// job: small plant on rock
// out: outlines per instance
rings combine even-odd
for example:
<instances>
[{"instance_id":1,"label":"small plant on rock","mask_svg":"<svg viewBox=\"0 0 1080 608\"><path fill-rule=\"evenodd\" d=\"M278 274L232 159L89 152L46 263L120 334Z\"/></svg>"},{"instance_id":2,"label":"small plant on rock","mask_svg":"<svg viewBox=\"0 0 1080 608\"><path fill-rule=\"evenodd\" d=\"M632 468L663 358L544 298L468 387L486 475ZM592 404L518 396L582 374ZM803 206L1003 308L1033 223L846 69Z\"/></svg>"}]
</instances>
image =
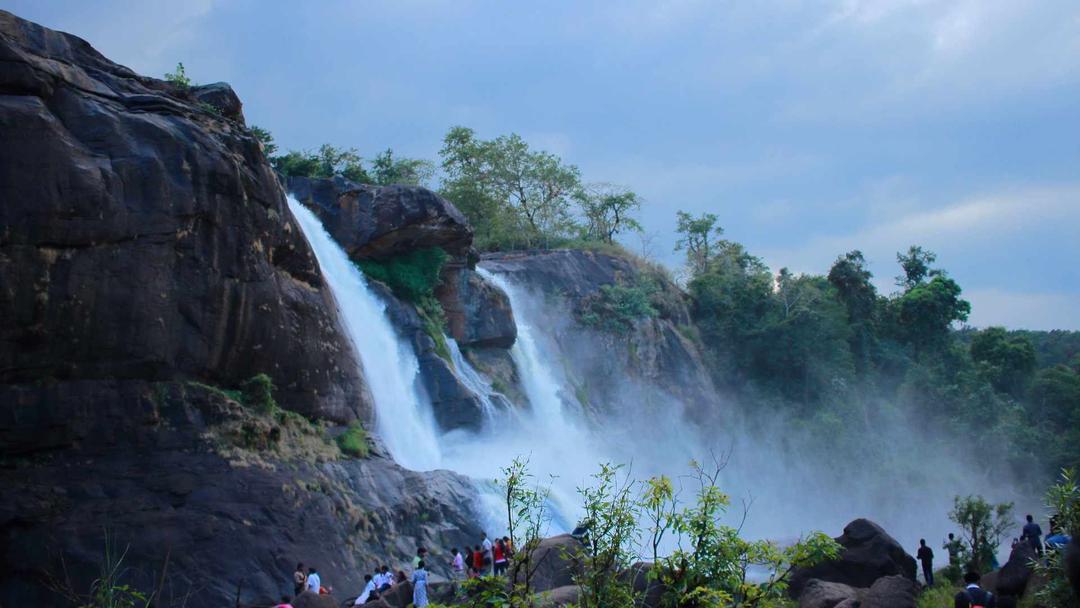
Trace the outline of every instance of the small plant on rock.
<instances>
[{"instance_id":1,"label":"small plant on rock","mask_svg":"<svg viewBox=\"0 0 1080 608\"><path fill-rule=\"evenodd\" d=\"M189 89L192 85L192 80L186 75L186 71L182 62L178 62L175 71L165 74L165 80L173 84L182 89Z\"/></svg>"},{"instance_id":2,"label":"small plant on rock","mask_svg":"<svg viewBox=\"0 0 1080 608\"><path fill-rule=\"evenodd\" d=\"M353 421L349 426L347 430L336 438L337 445L346 455L358 458L367 458L370 454L370 447L367 432L358 421Z\"/></svg>"}]
</instances>

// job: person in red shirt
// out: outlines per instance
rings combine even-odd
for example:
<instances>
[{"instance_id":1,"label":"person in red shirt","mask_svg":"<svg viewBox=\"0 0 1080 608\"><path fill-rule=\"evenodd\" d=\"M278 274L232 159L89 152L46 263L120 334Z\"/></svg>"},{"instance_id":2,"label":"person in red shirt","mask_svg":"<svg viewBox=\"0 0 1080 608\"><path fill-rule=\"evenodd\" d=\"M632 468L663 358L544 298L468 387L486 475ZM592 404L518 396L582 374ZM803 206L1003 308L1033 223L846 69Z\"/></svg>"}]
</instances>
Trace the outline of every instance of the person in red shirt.
<instances>
[{"instance_id":1,"label":"person in red shirt","mask_svg":"<svg viewBox=\"0 0 1080 608\"><path fill-rule=\"evenodd\" d=\"M493 548L494 572L495 575L501 575L505 573L508 565L508 558L506 545L502 539L498 539Z\"/></svg>"},{"instance_id":2,"label":"person in red shirt","mask_svg":"<svg viewBox=\"0 0 1080 608\"><path fill-rule=\"evenodd\" d=\"M471 574L474 578L480 575L483 569L484 563L484 555L479 545L474 547L472 555L472 570Z\"/></svg>"}]
</instances>

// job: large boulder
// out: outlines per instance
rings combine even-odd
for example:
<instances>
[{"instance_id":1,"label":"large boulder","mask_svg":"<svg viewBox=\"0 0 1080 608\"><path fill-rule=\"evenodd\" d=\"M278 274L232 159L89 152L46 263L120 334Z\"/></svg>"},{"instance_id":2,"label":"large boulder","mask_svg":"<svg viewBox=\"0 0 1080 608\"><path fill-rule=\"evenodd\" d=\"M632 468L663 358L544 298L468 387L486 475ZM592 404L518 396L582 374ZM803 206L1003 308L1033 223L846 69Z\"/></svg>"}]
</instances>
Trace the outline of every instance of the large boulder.
<instances>
[{"instance_id":1,"label":"large boulder","mask_svg":"<svg viewBox=\"0 0 1080 608\"><path fill-rule=\"evenodd\" d=\"M304 591L299 595L293 599L292 604L294 608L338 608L339 603L332 594L320 594L309 591Z\"/></svg>"},{"instance_id":2,"label":"large boulder","mask_svg":"<svg viewBox=\"0 0 1080 608\"><path fill-rule=\"evenodd\" d=\"M646 562L639 562L632 565L623 575L629 578L634 592L640 599L637 604L645 608L660 608L666 588L663 583L650 577L650 573L654 565Z\"/></svg>"},{"instance_id":3,"label":"large boulder","mask_svg":"<svg viewBox=\"0 0 1080 608\"><path fill-rule=\"evenodd\" d=\"M905 552L901 545L874 522L864 519L858 519L849 523L841 536L835 539L843 548L838 559L820 564L814 567L797 569L792 575L789 593L797 599L809 580L816 578L826 581L843 583L850 586L869 588L881 577L900 575L914 582L916 569L914 558Z\"/></svg>"},{"instance_id":4,"label":"large boulder","mask_svg":"<svg viewBox=\"0 0 1080 608\"><path fill-rule=\"evenodd\" d=\"M393 586L388 590L380 595L380 600L395 608L406 608L413 603L413 584L409 581L404 581Z\"/></svg>"},{"instance_id":5,"label":"large boulder","mask_svg":"<svg viewBox=\"0 0 1080 608\"><path fill-rule=\"evenodd\" d=\"M864 595L860 603L860 608L915 608L917 595L919 590L918 585L914 580L902 575L894 575L879 578Z\"/></svg>"},{"instance_id":6,"label":"large boulder","mask_svg":"<svg viewBox=\"0 0 1080 608\"><path fill-rule=\"evenodd\" d=\"M997 574L994 588L1000 596L1022 596L1027 586L1033 572L1033 564L1037 557L1035 550L1029 543L1021 542L1012 549L1009 559L1000 569Z\"/></svg>"},{"instance_id":7,"label":"large boulder","mask_svg":"<svg viewBox=\"0 0 1080 608\"><path fill-rule=\"evenodd\" d=\"M501 289L474 271L467 268L462 268L454 272L445 273L443 283L438 287L436 294L443 308L451 336L463 347L493 347L507 349L513 345L517 334L517 327L508 297Z\"/></svg>"},{"instance_id":8,"label":"large boulder","mask_svg":"<svg viewBox=\"0 0 1080 608\"><path fill-rule=\"evenodd\" d=\"M383 260L420 249L440 247L453 257L464 259L472 245L473 231L464 215L448 201L428 189L416 186L377 186L357 184L339 176L330 179L289 176L287 180L288 191L301 202L313 210L331 236L355 259Z\"/></svg>"},{"instance_id":9,"label":"large boulder","mask_svg":"<svg viewBox=\"0 0 1080 608\"><path fill-rule=\"evenodd\" d=\"M573 585L575 577L582 572L581 562L574 557L582 550L582 543L568 534L564 534L542 540L532 554L531 559L532 574L530 580L531 589L535 592L542 592ZM525 572L516 572L517 583L525 583Z\"/></svg>"},{"instance_id":10,"label":"large boulder","mask_svg":"<svg viewBox=\"0 0 1080 608\"><path fill-rule=\"evenodd\" d=\"M825 581L817 579L812 579L807 582L798 598L800 608L833 608L845 600L858 598L856 590L846 584Z\"/></svg>"},{"instance_id":11,"label":"large boulder","mask_svg":"<svg viewBox=\"0 0 1080 608\"><path fill-rule=\"evenodd\" d=\"M191 93L198 102L227 118L244 123L244 118L242 112L242 102L229 84L222 82L218 82L205 85L201 85L191 88Z\"/></svg>"},{"instance_id":12,"label":"large boulder","mask_svg":"<svg viewBox=\"0 0 1080 608\"><path fill-rule=\"evenodd\" d=\"M108 61L81 39L47 29L0 10L0 206L0 384L33 386L89 380L196 380L232 388L258 372L272 375L281 401L304 414L345 422L371 413L361 373L352 363L352 347L340 328L333 302L315 259L255 138L240 124L201 110L187 93ZM0 399L0 406L21 408L17 450L34 450L38 427L65 445L77 440L78 429L67 428L62 412L49 419L30 413L46 406L31 396L21 403Z\"/></svg>"},{"instance_id":13,"label":"large boulder","mask_svg":"<svg viewBox=\"0 0 1080 608\"><path fill-rule=\"evenodd\" d=\"M576 585L566 585L538 593L533 604L536 608L561 608L567 606L577 605L580 597L580 587Z\"/></svg>"}]
</instances>

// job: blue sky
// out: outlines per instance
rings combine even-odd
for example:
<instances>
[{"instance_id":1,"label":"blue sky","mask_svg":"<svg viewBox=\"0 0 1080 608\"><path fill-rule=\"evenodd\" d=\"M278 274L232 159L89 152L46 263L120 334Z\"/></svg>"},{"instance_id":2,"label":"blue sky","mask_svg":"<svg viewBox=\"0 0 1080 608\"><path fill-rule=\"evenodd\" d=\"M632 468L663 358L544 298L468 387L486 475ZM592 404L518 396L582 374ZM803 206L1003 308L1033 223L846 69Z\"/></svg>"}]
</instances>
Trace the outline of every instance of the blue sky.
<instances>
[{"instance_id":1,"label":"blue sky","mask_svg":"<svg viewBox=\"0 0 1080 608\"><path fill-rule=\"evenodd\" d=\"M182 61L197 82L229 81L243 98L248 121L270 129L284 147L309 148L324 142L356 147L370 156L387 146L404 155L434 158L450 125L468 125L485 137L513 132L579 166L587 180L626 184L644 197L645 239L628 238L628 245L675 267L680 259L672 251L675 210L716 213L727 233L777 269L824 273L836 256L855 247L864 251L883 291L891 292L895 252L917 242L933 250L973 303L972 324L1080 329L1080 3L1071 0L1041 2L878 0L871 2L463 2L228 1L156 2L0 1L0 6L28 19L84 37L107 56L142 73L159 76Z\"/></svg>"}]
</instances>

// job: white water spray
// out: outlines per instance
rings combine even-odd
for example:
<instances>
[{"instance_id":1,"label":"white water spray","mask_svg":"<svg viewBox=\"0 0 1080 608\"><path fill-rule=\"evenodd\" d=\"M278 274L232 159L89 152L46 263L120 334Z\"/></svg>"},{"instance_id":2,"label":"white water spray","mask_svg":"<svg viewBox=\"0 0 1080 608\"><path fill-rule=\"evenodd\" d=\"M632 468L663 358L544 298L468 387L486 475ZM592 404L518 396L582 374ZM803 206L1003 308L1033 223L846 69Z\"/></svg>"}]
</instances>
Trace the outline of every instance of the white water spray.
<instances>
[{"instance_id":1,"label":"white water spray","mask_svg":"<svg viewBox=\"0 0 1080 608\"><path fill-rule=\"evenodd\" d=\"M368 288L364 275L349 259L345 252L326 231L317 217L290 195L288 199L289 208L297 219L315 254L323 274L332 293L348 334L358 355L375 404L375 430L397 463L414 470L430 470L440 466L441 458L435 424L430 406L422 401L416 388L419 369L417 359L411 348L399 339L385 312L385 305Z\"/></svg>"}]
</instances>

